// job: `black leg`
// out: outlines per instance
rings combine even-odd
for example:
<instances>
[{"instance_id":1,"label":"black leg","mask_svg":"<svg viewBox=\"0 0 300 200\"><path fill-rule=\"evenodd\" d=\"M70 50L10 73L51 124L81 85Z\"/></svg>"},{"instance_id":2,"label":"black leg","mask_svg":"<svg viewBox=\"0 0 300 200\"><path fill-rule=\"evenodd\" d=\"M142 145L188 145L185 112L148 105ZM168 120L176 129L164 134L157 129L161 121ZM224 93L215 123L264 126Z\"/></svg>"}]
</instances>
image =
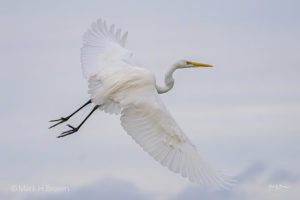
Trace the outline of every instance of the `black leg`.
<instances>
[{"instance_id":1,"label":"black leg","mask_svg":"<svg viewBox=\"0 0 300 200\"><path fill-rule=\"evenodd\" d=\"M49 129L54 127L64 122L65 122L75 114L79 111L86 106L91 103L91 100L90 100L87 102L82 106L74 112L68 116L66 117L61 117L60 119L52 120L48 121L51 122L57 122L57 123L49 127Z\"/></svg>"},{"instance_id":2,"label":"black leg","mask_svg":"<svg viewBox=\"0 0 300 200\"><path fill-rule=\"evenodd\" d=\"M68 124L67 126L71 128L71 130L67 131L64 132L60 134L57 138L63 137L74 133L78 131L80 128L85 122L92 114L100 105L96 105L93 109L84 120L80 123L78 127L74 128L74 127Z\"/></svg>"}]
</instances>

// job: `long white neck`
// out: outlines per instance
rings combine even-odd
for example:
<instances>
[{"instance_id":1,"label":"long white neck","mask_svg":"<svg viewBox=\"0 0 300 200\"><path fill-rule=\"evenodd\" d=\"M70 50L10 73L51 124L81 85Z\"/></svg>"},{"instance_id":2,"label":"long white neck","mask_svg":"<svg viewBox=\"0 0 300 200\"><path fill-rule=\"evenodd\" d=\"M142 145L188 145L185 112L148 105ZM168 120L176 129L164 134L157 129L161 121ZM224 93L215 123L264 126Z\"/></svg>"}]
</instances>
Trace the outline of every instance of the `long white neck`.
<instances>
[{"instance_id":1,"label":"long white neck","mask_svg":"<svg viewBox=\"0 0 300 200\"><path fill-rule=\"evenodd\" d=\"M165 85L164 86L160 86L156 85L157 92L160 94L165 93L172 89L174 85L174 81L173 76L172 76L174 72L178 67L179 66L175 64L171 66L165 75L165 79L164 81Z\"/></svg>"}]
</instances>

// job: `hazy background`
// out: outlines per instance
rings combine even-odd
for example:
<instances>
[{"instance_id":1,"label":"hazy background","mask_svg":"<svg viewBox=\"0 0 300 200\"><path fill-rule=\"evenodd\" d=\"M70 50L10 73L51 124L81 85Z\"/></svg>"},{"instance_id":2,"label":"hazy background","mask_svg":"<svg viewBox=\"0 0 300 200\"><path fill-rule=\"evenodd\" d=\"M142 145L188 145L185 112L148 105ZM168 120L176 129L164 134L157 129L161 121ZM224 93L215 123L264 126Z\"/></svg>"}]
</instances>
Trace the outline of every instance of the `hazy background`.
<instances>
[{"instance_id":1,"label":"hazy background","mask_svg":"<svg viewBox=\"0 0 300 200\"><path fill-rule=\"evenodd\" d=\"M26 200L91 199L149 199L153 200L210 199L243 199L271 200L284 199L295 200L300 198L300 135L300 78L300 1L281 0L215 1L104 1L97 0L73 1L6 1L0 0L0 77L1 98L0 179L0 199ZM204 159L214 167L234 176L241 182L231 191L213 191L191 183L161 166L145 153L121 128L118 116L112 116L99 112L95 113L79 132L58 140L57 135L68 128L64 125L49 131L49 120L68 115L88 99L86 80L81 77L80 58L81 37L91 23L100 17L130 32L126 46L131 49L138 64L154 72L160 84L167 67L179 59L187 59L212 64L215 68L178 70L175 75L175 89L161 97L178 123L198 148ZM37 186L69 187L69 192L62 192L12 191L12 186ZM91 108L87 108L69 123L76 126Z\"/></svg>"}]
</instances>

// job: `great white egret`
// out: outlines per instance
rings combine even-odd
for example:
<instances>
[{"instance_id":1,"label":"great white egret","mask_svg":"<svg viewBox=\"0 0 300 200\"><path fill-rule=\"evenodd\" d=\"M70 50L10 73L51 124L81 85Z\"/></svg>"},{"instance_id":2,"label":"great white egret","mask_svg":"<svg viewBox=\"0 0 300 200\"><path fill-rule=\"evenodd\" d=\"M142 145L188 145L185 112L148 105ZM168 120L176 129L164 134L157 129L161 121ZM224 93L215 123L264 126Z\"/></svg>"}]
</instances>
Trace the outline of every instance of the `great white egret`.
<instances>
[{"instance_id":1,"label":"great white egret","mask_svg":"<svg viewBox=\"0 0 300 200\"><path fill-rule=\"evenodd\" d=\"M171 66L165 75L165 86L157 86L154 75L150 72L133 64L131 51L125 48L127 33L122 34L120 29L115 30L114 24L108 27L105 21L99 19L91 25L90 29L83 35L83 46L81 49L81 61L83 74L88 81L90 100L70 115L50 122L56 122L49 128L52 128L66 121L85 106L91 103L95 104L92 110L84 120L76 128L68 124L69 130L62 133L57 137L63 137L77 132L89 117L95 110L99 109L107 113L121 114L121 124L127 133L151 156L156 160L174 172L179 173L184 177L188 177L190 181L208 185L214 185L224 187L230 186L230 182L222 173L214 171L203 162L195 147L177 124L164 105L158 95L167 92L173 88L174 82L173 74L176 69L184 68L207 67L212 67L211 65L184 60L180 60Z\"/></svg>"}]
</instances>

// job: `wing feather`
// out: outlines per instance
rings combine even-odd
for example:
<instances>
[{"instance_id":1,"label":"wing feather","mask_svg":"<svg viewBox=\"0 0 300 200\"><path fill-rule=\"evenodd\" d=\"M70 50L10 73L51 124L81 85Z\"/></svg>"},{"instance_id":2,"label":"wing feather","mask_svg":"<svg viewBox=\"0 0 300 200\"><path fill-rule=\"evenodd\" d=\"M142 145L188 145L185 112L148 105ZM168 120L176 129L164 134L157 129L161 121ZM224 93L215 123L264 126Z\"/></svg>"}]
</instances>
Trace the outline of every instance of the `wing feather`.
<instances>
[{"instance_id":1,"label":"wing feather","mask_svg":"<svg viewBox=\"0 0 300 200\"><path fill-rule=\"evenodd\" d=\"M126 131L134 140L137 143L157 161L171 170L176 173L180 173L183 177L187 177L190 181L208 185L220 186L224 188L228 187L230 184L225 177L211 169L207 164L203 162L195 147L189 140L166 109L156 93L154 91L149 94L149 98L144 98L146 102L141 102L137 105L129 105L125 106L121 113L121 124Z\"/></svg>"},{"instance_id":2,"label":"wing feather","mask_svg":"<svg viewBox=\"0 0 300 200\"><path fill-rule=\"evenodd\" d=\"M116 30L114 23L109 28L104 20L99 19L92 23L90 27L83 36L83 45L81 49L81 60L82 70L84 77L89 79L89 93L92 99L96 97L99 93L101 91L102 83L99 78L100 76L115 72L123 68L127 67L129 63L133 63L132 58L132 52L125 48L125 44L127 36L127 33L122 35L121 29ZM116 102L109 98L99 109L109 113L119 114L121 110L120 104Z\"/></svg>"},{"instance_id":3,"label":"wing feather","mask_svg":"<svg viewBox=\"0 0 300 200\"><path fill-rule=\"evenodd\" d=\"M83 45L81 49L81 62L83 74L86 79L94 75L98 75L107 71L106 68L116 68L118 69L123 65L119 63L132 63L131 53L125 46L127 35L127 31L123 36L120 28L115 31L115 25L111 25L109 29L104 20L98 19L97 21L92 23L91 26L83 36Z\"/></svg>"}]
</instances>

